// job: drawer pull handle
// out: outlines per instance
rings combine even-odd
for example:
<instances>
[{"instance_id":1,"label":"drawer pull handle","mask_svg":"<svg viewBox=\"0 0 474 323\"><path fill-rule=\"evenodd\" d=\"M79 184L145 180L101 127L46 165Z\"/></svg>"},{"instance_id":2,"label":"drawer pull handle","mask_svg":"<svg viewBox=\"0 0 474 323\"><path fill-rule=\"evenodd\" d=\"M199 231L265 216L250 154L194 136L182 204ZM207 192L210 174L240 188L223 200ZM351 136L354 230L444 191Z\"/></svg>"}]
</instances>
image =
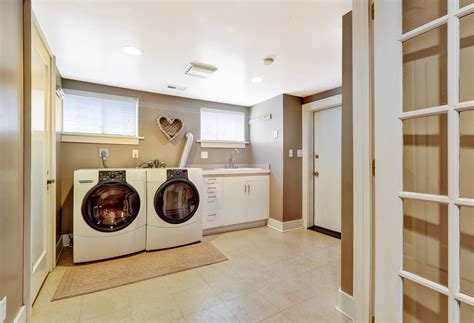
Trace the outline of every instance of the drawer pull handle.
<instances>
[{"instance_id":1,"label":"drawer pull handle","mask_svg":"<svg viewBox=\"0 0 474 323\"><path fill-rule=\"evenodd\" d=\"M218 187L213 186L215 187L209 186L208 189L216 189Z\"/></svg>"}]
</instances>

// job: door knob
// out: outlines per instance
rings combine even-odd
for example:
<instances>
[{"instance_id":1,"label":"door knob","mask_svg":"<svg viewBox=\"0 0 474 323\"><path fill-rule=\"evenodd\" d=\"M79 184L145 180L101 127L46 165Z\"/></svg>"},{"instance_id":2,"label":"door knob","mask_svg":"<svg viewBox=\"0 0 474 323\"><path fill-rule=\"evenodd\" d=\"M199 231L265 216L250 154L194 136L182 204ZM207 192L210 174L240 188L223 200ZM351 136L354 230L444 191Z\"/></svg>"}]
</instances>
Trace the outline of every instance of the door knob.
<instances>
[{"instance_id":1,"label":"door knob","mask_svg":"<svg viewBox=\"0 0 474 323\"><path fill-rule=\"evenodd\" d=\"M319 159L319 154L315 154L315 159Z\"/></svg>"},{"instance_id":2,"label":"door knob","mask_svg":"<svg viewBox=\"0 0 474 323\"><path fill-rule=\"evenodd\" d=\"M317 171L315 171L314 174L314 176L318 177L319 176L319 172Z\"/></svg>"}]
</instances>

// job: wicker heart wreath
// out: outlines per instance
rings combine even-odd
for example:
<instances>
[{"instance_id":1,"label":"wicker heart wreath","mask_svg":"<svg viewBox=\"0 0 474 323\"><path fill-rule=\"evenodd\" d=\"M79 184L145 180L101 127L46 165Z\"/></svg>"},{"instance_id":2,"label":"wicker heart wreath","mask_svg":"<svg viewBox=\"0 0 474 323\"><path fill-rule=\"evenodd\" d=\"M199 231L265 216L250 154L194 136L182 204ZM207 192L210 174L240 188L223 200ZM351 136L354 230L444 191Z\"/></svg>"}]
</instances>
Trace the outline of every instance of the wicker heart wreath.
<instances>
[{"instance_id":1,"label":"wicker heart wreath","mask_svg":"<svg viewBox=\"0 0 474 323\"><path fill-rule=\"evenodd\" d=\"M172 120L165 116L161 116L157 119L157 123L160 129L165 135L168 139L170 141L177 137L181 132L183 129L183 122L178 118L172 119Z\"/></svg>"}]
</instances>

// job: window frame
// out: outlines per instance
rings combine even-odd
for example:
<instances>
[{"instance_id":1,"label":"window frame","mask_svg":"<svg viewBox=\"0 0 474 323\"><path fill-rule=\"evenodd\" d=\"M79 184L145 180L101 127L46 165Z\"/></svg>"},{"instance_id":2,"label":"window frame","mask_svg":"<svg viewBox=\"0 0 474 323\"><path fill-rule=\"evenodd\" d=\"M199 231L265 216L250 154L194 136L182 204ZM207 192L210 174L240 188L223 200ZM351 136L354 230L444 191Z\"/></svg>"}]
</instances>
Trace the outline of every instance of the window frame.
<instances>
[{"instance_id":1,"label":"window frame","mask_svg":"<svg viewBox=\"0 0 474 323\"><path fill-rule=\"evenodd\" d=\"M61 106L61 142L80 143L90 143L113 144L138 145L140 140L145 139L139 136L139 99L134 97L130 97L94 92L70 89L63 89L64 95ZM64 131L65 101L66 94L79 95L99 99L104 99L127 102L131 102L135 103L136 115L135 125L136 133L134 136L126 135L109 134L99 133L75 132Z\"/></svg>"},{"instance_id":2,"label":"window frame","mask_svg":"<svg viewBox=\"0 0 474 323\"><path fill-rule=\"evenodd\" d=\"M201 144L201 148L244 148L249 143L246 139L247 135L247 131L246 127L247 117L246 113L243 111L232 110L220 109L201 107L199 119L200 123L199 129L200 133L200 139L196 141ZM242 141L214 140L202 139L202 112L209 112L214 113L242 115L244 116L243 130L244 136L244 140Z\"/></svg>"}]
</instances>

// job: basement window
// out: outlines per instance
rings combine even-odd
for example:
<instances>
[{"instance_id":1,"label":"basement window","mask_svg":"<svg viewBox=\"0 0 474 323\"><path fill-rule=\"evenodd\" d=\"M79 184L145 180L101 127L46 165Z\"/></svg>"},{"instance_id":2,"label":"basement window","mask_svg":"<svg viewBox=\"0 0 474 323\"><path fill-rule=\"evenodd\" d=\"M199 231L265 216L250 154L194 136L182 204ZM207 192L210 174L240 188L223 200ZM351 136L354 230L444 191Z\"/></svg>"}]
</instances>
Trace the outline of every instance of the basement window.
<instances>
[{"instance_id":1,"label":"basement window","mask_svg":"<svg viewBox=\"0 0 474 323\"><path fill-rule=\"evenodd\" d=\"M205 108L201 108L200 115L200 139L201 147L212 148L245 148L245 112Z\"/></svg>"},{"instance_id":2,"label":"basement window","mask_svg":"<svg viewBox=\"0 0 474 323\"><path fill-rule=\"evenodd\" d=\"M96 93L71 90L64 90L64 99L62 115L62 142L69 142L92 143L117 144L125 144L138 145L138 102L138 98L133 98Z\"/></svg>"}]
</instances>

